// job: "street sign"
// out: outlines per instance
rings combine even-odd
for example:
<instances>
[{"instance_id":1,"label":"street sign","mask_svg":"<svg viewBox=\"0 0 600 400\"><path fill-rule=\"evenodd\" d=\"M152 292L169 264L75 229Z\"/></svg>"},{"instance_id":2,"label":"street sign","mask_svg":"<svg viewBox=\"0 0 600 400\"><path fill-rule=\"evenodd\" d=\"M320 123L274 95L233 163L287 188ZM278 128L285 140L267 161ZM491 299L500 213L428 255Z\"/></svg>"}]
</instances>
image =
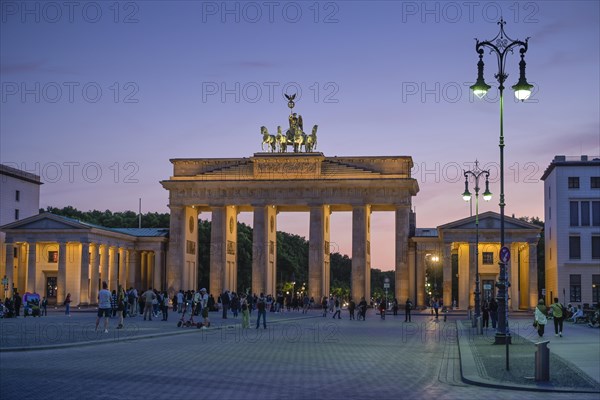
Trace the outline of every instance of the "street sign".
<instances>
[{"instance_id":1,"label":"street sign","mask_svg":"<svg viewBox=\"0 0 600 400\"><path fill-rule=\"evenodd\" d=\"M486 290L490 290L492 289L492 285L490 284L485 284L483 286L485 291Z\"/></svg>"},{"instance_id":2,"label":"street sign","mask_svg":"<svg viewBox=\"0 0 600 400\"><path fill-rule=\"evenodd\" d=\"M384 283L384 289L389 289L390 288L390 284L388 283Z\"/></svg>"},{"instance_id":3,"label":"street sign","mask_svg":"<svg viewBox=\"0 0 600 400\"><path fill-rule=\"evenodd\" d=\"M507 263L510 259L510 251L508 247L505 246L500 249L500 256L499 254L500 259L503 263Z\"/></svg>"}]
</instances>

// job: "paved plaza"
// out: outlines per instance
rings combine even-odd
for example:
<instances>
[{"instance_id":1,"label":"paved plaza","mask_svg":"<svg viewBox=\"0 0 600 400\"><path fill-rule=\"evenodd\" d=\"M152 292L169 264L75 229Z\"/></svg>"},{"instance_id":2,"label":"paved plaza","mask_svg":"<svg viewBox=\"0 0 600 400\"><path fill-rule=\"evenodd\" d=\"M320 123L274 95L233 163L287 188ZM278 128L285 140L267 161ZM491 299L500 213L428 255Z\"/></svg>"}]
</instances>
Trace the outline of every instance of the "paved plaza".
<instances>
[{"instance_id":1,"label":"paved plaza","mask_svg":"<svg viewBox=\"0 0 600 400\"><path fill-rule=\"evenodd\" d=\"M100 399L141 397L166 398L279 399L283 398L314 399L471 398L526 398L567 399L574 395L569 393L543 393L527 390L500 390L496 388L467 384L462 381L456 322L464 319L464 315L450 316L447 322L437 321L428 314L415 315L411 324L404 323L404 316L389 316L384 322L371 310L365 322L323 318L318 310L305 315L296 312L268 315L268 328L241 330L238 318L223 320L215 313L210 314L214 324L209 330L176 327L176 314L171 314L170 322L144 321L140 317L125 319L125 330L115 330L116 320L112 319L108 334L94 332L95 315L90 312L76 312L69 318L57 313L43 318L1 320L0 389L3 399L73 398ZM592 351L598 366L599 330L578 326L568 329L562 343L550 347L567 356L569 337L588 337L589 345L575 345L574 355L580 355L585 347ZM461 344L473 342L467 331L460 334ZM576 394L581 399L598 399L598 393Z\"/></svg>"}]
</instances>

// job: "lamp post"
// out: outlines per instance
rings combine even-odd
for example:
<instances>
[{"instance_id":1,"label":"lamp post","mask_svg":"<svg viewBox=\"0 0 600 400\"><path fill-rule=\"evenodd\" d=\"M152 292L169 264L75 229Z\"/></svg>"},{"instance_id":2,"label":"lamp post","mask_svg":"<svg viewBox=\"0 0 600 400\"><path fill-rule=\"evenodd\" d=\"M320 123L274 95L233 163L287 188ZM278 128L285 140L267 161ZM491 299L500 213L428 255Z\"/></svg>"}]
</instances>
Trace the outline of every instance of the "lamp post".
<instances>
[{"instance_id":1,"label":"lamp post","mask_svg":"<svg viewBox=\"0 0 600 400\"><path fill-rule=\"evenodd\" d=\"M479 185L479 178L483 175L485 175L485 191L483 195L485 201L491 200L492 194L489 190L489 170L480 170L478 161L476 160L473 170L464 171L465 183L465 191L462 196L465 201L471 201L471 194L469 191L469 176L473 177L475 181L475 194L476 216L475 222L476 228L476 267L475 271L476 277L474 296L475 296L475 313L473 321L473 326L476 326L477 321L481 314L480 283L479 268L479 219L478 202L480 186Z\"/></svg>"},{"instance_id":2,"label":"lamp post","mask_svg":"<svg viewBox=\"0 0 600 400\"><path fill-rule=\"evenodd\" d=\"M500 235L501 247L504 247L505 233L504 209L505 205L504 190L504 146L503 123L503 98L504 82L508 76L505 71L506 57L509 53L513 54L513 49L518 47L521 58L519 65L520 69L520 77L518 83L512 87L518 100L524 101L530 96L532 86L525 80L525 65L524 56L528 48L528 37L525 41L513 40L508 37L504 31L505 20L501 19L498 23L501 31L491 40L480 41L476 38L476 50L479 56L478 69L478 75L476 83L470 87L478 98L482 98L491 87L485 83L483 75L484 64L483 59L484 49L489 49L490 53L496 55L498 64L498 72L494 75L499 84L500 104L500 137L499 141L500 155ZM498 288L498 326L495 338L495 344L510 344L510 332L508 326L507 289L509 285L507 272L505 263L500 259L499 264L499 278L496 284ZM508 346L507 353L506 369L508 370Z\"/></svg>"}]
</instances>

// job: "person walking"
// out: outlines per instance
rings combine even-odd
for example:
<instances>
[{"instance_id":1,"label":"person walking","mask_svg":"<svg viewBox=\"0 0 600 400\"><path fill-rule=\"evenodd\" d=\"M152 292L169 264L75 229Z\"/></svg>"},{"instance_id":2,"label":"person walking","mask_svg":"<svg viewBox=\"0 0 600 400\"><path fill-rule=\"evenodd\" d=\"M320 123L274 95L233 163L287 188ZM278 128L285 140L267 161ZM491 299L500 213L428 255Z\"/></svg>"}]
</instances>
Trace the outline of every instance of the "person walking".
<instances>
[{"instance_id":1,"label":"person walking","mask_svg":"<svg viewBox=\"0 0 600 400\"><path fill-rule=\"evenodd\" d=\"M328 303L327 298L328 297L324 296L321 304L323 313L322 316L325 317L326 317L327 313Z\"/></svg>"},{"instance_id":2,"label":"person walking","mask_svg":"<svg viewBox=\"0 0 600 400\"><path fill-rule=\"evenodd\" d=\"M65 315L69 316L70 318L70 304L72 300L71 299L71 295L72 294L68 293L64 301L65 309Z\"/></svg>"},{"instance_id":3,"label":"person walking","mask_svg":"<svg viewBox=\"0 0 600 400\"><path fill-rule=\"evenodd\" d=\"M228 310L230 305L230 300L231 300L228 289L226 291L222 293L221 297L222 311L222 317L223 319L227 319Z\"/></svg>"},{"instance_id":4,"label":"person walking","mask_svg":"<svg viewBox=\"0 0 600 400\"><path fill-rule=\"evenodd\" d=\"M405 305L405 322L411 322L411 317L412 303L410 299L411 298L407 298Z\"/></svg>"},{"instance_id":5,"label":"person walking","mask_svg":"<svg viewBox=\"0 0 600 400\"><path fill-rule=\"evenodd\" d=\"M151 287L141 295L144 300L144 310L143 314L144 318L145 321L148 317L150 321L152 320L153 308L153 300L156 299L156 295L152 289Z\"/></svg>"},{"instance_id":6,"label":"person walking","mask_svg":"<svg viewBox=\"0 0 600 400\"><path fill-rule=\"evenodd\" d=\"M396 316L398 315L398 311L399 307L397 298L394 298L392 303L392 307L393 315Z\"/></svg>"},{"instance_id":7,"label":"person walking","mask_svg":"<svg viewBox=\"0 0 600 400\"><path fill-rule=\"evenodd\" d=\"M364 297L361 297L361 299L358 305L359 313L359 320L362 318L363 321L366 321L366 319L367 303Z\"/></svg>"},{"instance_id":8,"label":"person walking","mask_svg":"<svg viewBox=\"0 0 600 400\"><path fill-rule=\"evenodd\" d=\"M564 318L565 310L564 306L560 303L558 297L554 297L554 303L550 307L552 311L555 331L555 336L558 336L562 337L563 324Z\"/></svg>"},{"instance_id":9,"label":"person walking","mask_svg":"<svg viewBox=\"0 0 600 400\"><path fill-rule=\"evenodd\" d=\"M489 313L491 320L493 329L496 329L497 320L498 316L498 303L497 303L495 298L492 297L489 303Z\"/></svg>"},{"instance_id":10,"label":"person walking","mask_svg":"<svg viewBox=\"0 0 600 400\"><path fill-rule=\"evenodd\" d=\"M537 329L539 337L543 337L546 323L547 325L547 309L544 303L544 299L539 299L538 304L534 312L534 325Z\"/></svg>"},{"instance_id":11,"label":"person walking","mask_svg":"<svg viewBox=\"0 0 600 400\"><path fill-rule=\"evenodd\" d=\"M248 308L247 296L246 295L242 295L241 302L242 326L242 329L246 329L249 328L249 312Z\"/></svg>"},{"instance_id":12,"label":"person walking","mask_svg":"<svg viewBox=\"0 0 600 400\"><path fill-rule=\"evenodd\" d=\"M169 300L169 297L167 291L163 292L161 308L162 314L162 321L168 321Z\"/></svg>"},{"instance_id":13,"label":"person walking","mask_svg":"<svg viewBox=\"0 0 600 400\"><path fill-rule=\"evenodd\" d=\"M482 327L486 329L489 327L489 320L490 316L489 309L489 304L487 300L483 302L481 310L482 310Z\"/></svg>"},{"instance_id":14,"label":"person walking","mask_svg":"<svg viewBox=\"0 0 600 400\"><path fill-rule=\"evenodd\" d=\"M437 320L439 316L439 302L437 298L434 301L433 305L435 314L435 319Z\"/></svg>"},{"instance_id":15,"label":"person walking","mask_svg":"<svg viewBox=\"0 0 600 400\"><path fill-rule=\"evenodd\" d=\"M334 300L334 302L335 312L332 318L335 319L336 315L338 316L338 319L341 319L341 308L339 298L336 296Z\"/></svg>"},{"instance_id":16,"label":"person walking","mask_svg":"<svg viewBox=\"0 0 600 400\"><path fill-rule=\"evenodd\" d=\"M350 320L355 320L355 313L356 305L353 299L351 299L349 300L348 309L350 317Z\"/></svg>"},{"instance_id":17,"label":"person walking","mask_svg":"<svg viewBox=\"0 0 600 400\"><path fill-rule=\"evenodd\" d=\"M258 315L256 325L256 329L258 329L259 328L261 316L262 316L263 320L263 326L265 330L266 328L266 300L263 293L261 292L257 302L257 309Z\"/></svg>"},{"instance_id":18,"label":"person walking","mask_svg":"<svg viewBox=\"0 0 600 400\"><path fill-rule=\"evenodd\" d=\"M119 318L119 322L117 328L118 329L122 329L124 325L124 317L126 310L126 295L124 290L122 286L120 284L118 288L117 299L117 314Z\"/></svg>"},{"instance_id":19,"label":"person walking","mask_svg":"<svg viewBox=\"0 0 600 400\"><path fill-rule=\"evenodd\" d=\"M43 316L47 316L47 311L48 301L46 297L43 297L43 299L41 303L41 315Z\"/></svg>"},{"instance_id":20,"label":"person walking","mask_svg":"<svg viewBox=\"0 0 600 400\"><path fill-rule=\"evenodd\" d=\"M108 333L109 319L112 312L111 303L112 294L108 289L108 284L104 280L102 283L102 288L98 294L98 312L95 327L96 332L100 323L100 318L104 318L104 333Z\"/></svg>"},{"instance_id":21,"label":"person walking","mask_svg":"<svg viewBox=\"0 0 600 400\"><path fill-rule=\"evenodd\" d=\"M20 313L20 309L22 304L22 300L20 295L16 289L14 291L13 298L13 302L15 314L15 317L19 317Z\"/></svg>"}]
</instances>

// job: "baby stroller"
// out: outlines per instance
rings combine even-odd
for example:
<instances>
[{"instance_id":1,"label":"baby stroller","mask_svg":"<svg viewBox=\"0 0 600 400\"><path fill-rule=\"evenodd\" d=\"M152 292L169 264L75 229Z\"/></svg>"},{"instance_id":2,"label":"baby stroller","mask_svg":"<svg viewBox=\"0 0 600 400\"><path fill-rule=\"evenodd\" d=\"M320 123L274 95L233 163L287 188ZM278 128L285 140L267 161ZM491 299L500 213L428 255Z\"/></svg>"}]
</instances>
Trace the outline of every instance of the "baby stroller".
<instances>
[{"instance_id":1,"label":"baby stroller","mask_svg":"<svg viewBox=\"0 0 600 400\"><path fill-rule=\"evenodd\" d=\"M23 297L24 311L24 317L30 316L37 317L41 316L40 308L39 303L40 305L40 296L36 293L31 293L27 292Z\"/></svg>"}]
</instances>

